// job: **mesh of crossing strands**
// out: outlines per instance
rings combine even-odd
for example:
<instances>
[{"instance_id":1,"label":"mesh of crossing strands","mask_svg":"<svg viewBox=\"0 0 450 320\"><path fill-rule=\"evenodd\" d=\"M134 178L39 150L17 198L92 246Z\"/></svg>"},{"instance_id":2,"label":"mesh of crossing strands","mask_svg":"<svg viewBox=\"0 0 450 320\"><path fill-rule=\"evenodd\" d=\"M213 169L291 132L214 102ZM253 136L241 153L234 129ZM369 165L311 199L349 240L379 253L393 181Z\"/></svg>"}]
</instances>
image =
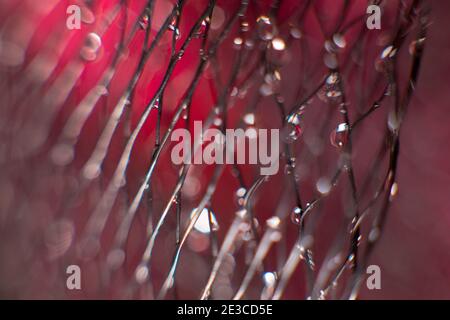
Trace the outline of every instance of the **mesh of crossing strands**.
<instances>
[{"instance_id":1,"label":"mesh of crossing strands","mask_svg":"<svg viewBox=\"0 0 450 320\"><path fill-rule=\"evenodd\" d=\"M12 296L142 298L249 298L278 299L286 297L321 299L357 297L369 258L382 233L390 205L398 190L396 178L401 126L416 85L428 22L427 6L420 1L238 1L121 1L80 1L82 25L80 30L65 29L67 1L8 2L1 11L1 135L1 196L2 256L7 259L2 272L2 292ZM203 120L203 128L281 128L279 174L261 177L258 165L225 164L199 165L174 165L170 160L172 130L179 128L193 129L193 120ZM66 266L78 264L82 271L82 291L69 292L66 287ZM379 4L383 11L382 30L368 30L366 9L369 4Z\"/></svg>"}]
</instances>

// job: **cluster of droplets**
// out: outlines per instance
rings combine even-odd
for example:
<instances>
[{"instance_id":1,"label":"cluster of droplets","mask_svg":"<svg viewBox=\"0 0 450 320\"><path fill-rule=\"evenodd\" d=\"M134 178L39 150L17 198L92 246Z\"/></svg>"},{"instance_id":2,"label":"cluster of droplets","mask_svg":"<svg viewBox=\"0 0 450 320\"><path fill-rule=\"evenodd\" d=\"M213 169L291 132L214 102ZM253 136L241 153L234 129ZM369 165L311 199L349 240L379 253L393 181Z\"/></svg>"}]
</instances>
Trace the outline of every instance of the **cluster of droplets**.
<instances>
[{"instance_id":1,"label":"cluster of droplets","mask_svg":"<svg viewBox=\"0 0 450 320\"><path fill-rule=\"evenodd\" d=\"M245 48L249 50L254 48L255 43L253 38L247 34L250 29L250 25L248 21L242 21L240 25L240 35L234 38L233 43L233 45L234 49L239 50L244 46Z\"/></svg>"},{"instance_id":2,"label":"cluster of droplets","mask_svg":"<svg viewBox=\"0 0 450 320\"><path fill-rule=\"evenodd\" d=\"M81 57L86 61L93 61L97 59L99 53L102 46L102 42L101 37L96 33L92 32L87 35L84 44L80 52Z\"/></svg>"},{"instance_id":3,"label":"cluster of droplets","mask_svg":"<svg viewBox=\"0 0 450 320\"><path fill-rule=\"evenodd\" d=\"M246 196L247 190L243 187L241 187L237 189L236 194L236 201L239 206L243 206L244 204L245 198L245 194Z\"/></svg>"},{"instance_id":4,"label":"cluster of droplets","mask_svg":"<svg viewBox=\"0 0 450 320\"><path fill-rule=\"evenodd\" d=\"M338 66L338 61L337 54L347 46L346 40L344 36L341 34L337 33L333 35L331 39L325 41L324 46L325 50L324 59L324 64L330 69L336 69Z\"/></svg>"}]
</instances>

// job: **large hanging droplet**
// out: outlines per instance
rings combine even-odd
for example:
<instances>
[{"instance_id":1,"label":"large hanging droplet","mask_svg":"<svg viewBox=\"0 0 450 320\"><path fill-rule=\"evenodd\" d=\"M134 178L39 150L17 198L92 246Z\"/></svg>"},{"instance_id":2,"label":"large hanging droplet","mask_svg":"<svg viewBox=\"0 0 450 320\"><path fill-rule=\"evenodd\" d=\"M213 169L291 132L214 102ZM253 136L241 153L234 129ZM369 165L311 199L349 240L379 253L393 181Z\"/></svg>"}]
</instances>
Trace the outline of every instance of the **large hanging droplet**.
<instances>
[{"instance_id":1,"label":"large hanging droplet","mask_svg":"<svg viewBox=\"0 0 450 320\"><path fill-rule=\"evenodd\" d=\"M338 148L342 148L343 147L347 144L349 137L349 127L346 123L342 123L338 125L336 129L331 132L330 137L330 141L332 145Z\"/></svg>"},{"instance_id":2,"label":"large hanging droplet","mask_svg":"<svg viewBox=\"0 0 450 320\"><path fill-rule=\"evenodd\" d=\"M216 219L214 214L209 210L205 207L201 212L194 226L195 230L201 233L209 233L212 231L216 231L219 229L219 225ZM197 209L194 209L191 214L191 219L195 213Z\"/></svg>"}]
</instances>

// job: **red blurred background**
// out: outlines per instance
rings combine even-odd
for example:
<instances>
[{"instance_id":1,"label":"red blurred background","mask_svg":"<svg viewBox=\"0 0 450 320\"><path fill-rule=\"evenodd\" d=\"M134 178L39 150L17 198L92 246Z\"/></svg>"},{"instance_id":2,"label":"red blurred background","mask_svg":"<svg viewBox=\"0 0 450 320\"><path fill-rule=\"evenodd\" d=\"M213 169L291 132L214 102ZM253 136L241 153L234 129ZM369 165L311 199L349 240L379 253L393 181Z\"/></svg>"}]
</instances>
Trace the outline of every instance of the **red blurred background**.
<instances>
[{"instance_id":1,"label":"red blurred background","mask_svg":"<svg viewBox=\"0 0 450 320\"><path fill-rule=\"evenodd\" d=\"M172 32L166 32L147 63L134 91L133 98L114 136L102 169L101 177L85 189L80 189L80 170L93 151L108 117L135 71L141 55L146 30L139 28L120 61L106 96L101 97L78 139L73 163L63 168L52 163L49 155L64 125L76 107L97 83L105 69L112 63L120 38L124 12L120 12L101 38L101 47L94 61L83 61L79 55L87 34L96 30L119 1L92 1L84 6L82 30L69 30L65 27L66 9L74 1L9 1L0 3L1 125L4 129L18 122L14 129L2 132L0 202L0 294L4 298L153 298L146 285L130 295L126 289L147 242L146 229L149 215L156 221L167 202L177 180L178 168L171 163L169 146L164 149L151 184L151 202L146 199L140 207L129 234L125 266L105 282L100 267L111 244L124 210L139 188L151 158L154 146L157 111L152 111L137 139L126 175L126 183L118 197L101 238L101 252L98 259L86 261L77 255L76 241L101 194L107 187L122 152L129 127L133 128L164 77L170 59ZM450 115L448 85L450 45L447 21L450 3L430 0L422 3L431 8L425 49L418 82L402 128L397 180L399 192L389 211L386 226L369 262L380 266L382 271L382 290L368 290L363 284L360 299L450 299L450 239L448 229L450 217L450 168L446 143L450 135L447 122ZM283 0L275 16L279 35L286 43L288 49L273 53L269 60L278 66L282 78L277 90L284 99L287 110L314 88L328 71L322 60L324 43L343 15L344 1L314 0L300 20L299 13L308 1ZM264 76L257 67L262 50L258 41L239 51L233 43L240 31L234 26L198 83L192 99L190 121L205 119L224 89L239 55L245 56L236 83L244 82L246 73L255 74L250 87L233 94L228 103L228 128L236 127L258 95ZM382 92L382 83L375 64L385 44L381 39L395 28L399 1L389 1L384 8L381 28L360 36L361 22L351 26L345 36L347 47L340 53L352 119ZM325 120L331 106L320 100L319 93L305 116L304 139L295 149L302 161L296 167L304 201L315 198L315 180L332 172L339 154L333 146L321 145L339 120L338 111ZM166 298L198 298L209 274L213 259L210 240L194 233L183 252L176 276L176 292L171 291ZM51 134L36 152L27 153L27 145L32 143L35 124L41 114L42 97L71 62L79 61L74 70L80 74L48 129ZM165 132L194 75L200 59L201 39L194 39L176 66L164 94L161 129ZM358 186L367 175L378 145L382 142L388 111L386 107L369 116L355 133L353 159ZM314 246L316 265L320 267L342 221L348 200L348 186L340 184L321 209L321 217L316 226ZM266 218L284 211L289 212L295 204L292 187L286 180L282 163L280 173L261 186L254 198L254 212L263 230ZM230 166L226 166L210 205L220 226L217 236L221 242L239 207L235 194L239 184ZM151 284L158 289L167 275L175 244L176 218L172 212L157 241L152 262ZM213 166L195 166L190 172L182 192L182 223L184 227L193 208L197 206L213 173ZM48 241L49 229L63 214L72 220L74 230L67 245L61 244L64 255L53 258ZM258 99L255 126L262 128L279 128L281 123L271 94ZM183 6L177 49L186 39L188 32L207 5L206 0L190 0ZM218 0L213 14L209 41L216 39L241 2ZM246 271L245 250L252 252L251 243L236 255L232 279L217 297L230 298ZM83 291L73 293L65 288L65 267L69 264L80 264L83 271ZM305 270L302 264L289 282L284 298L305 298ZM157 0L151 24L150 41L157 33L175 1ZM272 1L251 1L244 19L250 23L249 33L255 30L257 16L270 13ZM126 1L128 20L124 34L129 34L145 5L146 0ZM351 0L343 25L365 15L367 0ZM277 270L284 254L281 246L265 260L264 271ZM398 72L401 77L408 74L410 58L406 44L400 51ZM298 228L288 220L283 230L288 253L297 235ZM247 188L258 178L257 166L246 165L240 168ZM256 276L245 298L259 298L263 282ZM365 45L362 55L355 58L349 48L361 43ZM68 195L82 190L75 202L66 207ZM289 35L294 26L303 33L301 41ZM22 136L24 122L30 129L31 135ZM325 125L327 136L321 136L318 125ZM32 64L43 51L45 60ZM176 127L185 126L181 120Z\"/></svg>"}]
</instances>

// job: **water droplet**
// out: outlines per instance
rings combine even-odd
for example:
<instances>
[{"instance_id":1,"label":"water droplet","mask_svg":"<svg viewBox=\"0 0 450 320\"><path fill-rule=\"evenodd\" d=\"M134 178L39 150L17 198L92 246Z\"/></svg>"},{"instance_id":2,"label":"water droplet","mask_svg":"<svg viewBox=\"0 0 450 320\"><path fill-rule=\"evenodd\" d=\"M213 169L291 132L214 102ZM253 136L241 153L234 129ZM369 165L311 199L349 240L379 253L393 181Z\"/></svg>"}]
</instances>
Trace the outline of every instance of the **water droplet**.
<instances>
[{"instance_id":1,"label":"water droplet","mask_svg":"<svg viewBox=\"0 0 450 320\"><path fill-rule=\"evenodd\" d=\"M335 51L334 45L333 44L330 40L326 40L324 43L324 47L327 52L331 53Z\"/></svg>"},{"instance_id":2,"label":"water droplet","mask_svg":"<svg viewBox=\"0 0 450 320\"><path fill-rule=\"evenodd\" d=\"M80 54L83 59L87 61L93 61L97 59L98 53L102 45L102 41L99 35L95 33L89 33L86 38L85 41L84 45L81 50Z\"/></svg>"},{"instance_id":3,"label":"water droplet","mask_svg":"<svg viewBox=\"0 0 450 320\"><path fill-rule=\"evenodd\" d=\"M262 84L259 91L264 96L269 96L273 94L274 92L272 86L272 85L265 83L263 84Z\"/></svg>"},{"instance_id":4,"label":"water droplet","mask_svg":"<svg viewBox=\"0 0 450 320\"><path fill-rule=\"evenodd\" d=\"M195 35L195 37L200 38L204 37L206 34L207 27L209 23L209 18L205 18L207 19L202 20L201 24Z\"/></svg>"},{"instance_id":5,"label":"water droplet","mask_svg":"<svg viewBox=\"0 0 450 320\"><path fill-rule=\"evenodd\" d=\"M291 143L295 141L302 135L303 131L301 125L301 114L297 112L297 113L292 114L287 120L285 139L286 143Z\"/></svg>"},{"instance_id":6,"label":"water droplet","mask_svg":"<svg viewBox=\"0 0 450 320\"><path fill-rule=\"evenodd\" d=\"M296 159L293 157L287 160L287 164L285 166L285 174L289 175L294 174L296 165Z\"/></svg>"},{"instance_id":7,"label":"water droplet","mask_svg":"<svg viewBox=\"0 0 450 320\"><path fill-rule=\"evenodd\" d=\"M390 198L389 198L391 201L397 196L398 192L398 184L395 182L394 182L391 187L390 194Z\"/></svg>"},{"instance_id":8,"label":"water droplet","mask_svg":"<svg viewBox=\"0 0 450 320\"><path fill-rule=\"evenodd\" d=\"M147 27L148 29L150 23L150 19L148 14L143 15L139 22L139 25L142 30L147 30Z\"/></svg>"},{"instance_id":9,"label":"water droplet","mask_svg":"<svg viewBox=\"0 0 450 320\"><path fill-rule=\"evenodd\" d=\"M238 49L240 48L243 43L243 39L240 37L236 37L235 39L234 37L233 43L235 48Z\"/></svg>"},{"instance_id":10,"label":"water droplet","mask_svg":"<svg viewBox=\"0 0 450 320\"><path fill-rule=\"evenodd\" d=\"M241 219L246 219L248 215L248 213L246 209L241 209L236 212L236 216L240 218Z\"/></svg>"},{"instance_id":11,"label":"water droplet","mask_svg":"<svg viewBox=\"0 0 450 320\"><path fill-rule=\"evenodd\" d=\"M275 272L265 272L263 275L263 280L266 287L273 287L275 284L277 277Z\"/></svg>"},{"instance_id":12,"label":"water droplet","mask_svg":"<svg viewBox=\"0 0 450 320\"><path fill-rule=\"evenodd\" d=\"M276 28L272 23L269 17L264 15L257 17L258 33L261 39L265 41L269 41L273 39L277 32Z\"/></svg>"},{"instance_id":13,"label":"water droplet","mask_svg":"<svg viewBox=\"0 0 450 320\"><path fill-rule=\"evenodd\" d=\"M272 46L274 50L279 51L283 51L286 47L286 45L283 39L278 37L272 39Z\"/></svg>"},{"instance_id":14,"label":"water droplet","mask_svg":"<svg viewBox=\"0 0 450 320\"><path fill-rule=\"evenodd\" d=\"M84 23L89 24L93 24L95 21L96 20L94 12L89 8L87 6L83 5L82 7L81 5L81 21Z\"/></svg>"},{"instance_id":15,"label":"water droplet","mask_svg":"<svg viewBox=\"0 0 450 320\"><path fill-rule=\"evenodd\" d=\"M153 108L158 109L159 109L160 105L160 99L158 98L154 101L153 106Z\"/></svg>"},{"instance_id":16,"label":"water droplet","mask_svg":"<svg viewBox=\"0 0 450 320\"><path fill-rule=\"evenodd\" d=\"M355 257L355 256L353 253L349 255L347 259L349 261L347 262L351 262L354 261Z\"/></svg>"},{"instance_id":17,"label":"water droplet","mask_svg":"<svg viewBox=\"0 0 450 320\"><path fill-rule=\"evenodd\" d=\"M90 163L84 167L83 170L83 174L84 178L89 179L87 180L92 180L96 178L100 175L101 170L100 166L96 163Z\"/></svg>"},{"instance_id":18,"label":"water droplet","mask_svg":"<svg viewBox=\"0 0 450 320\"><path fill-rule=\"evenodd\" d=\"M135 272L135 277L136 281L140 284L144 283L147 279L149 275L149 268L144 264L142 264L138 266Z\"/></svg>"},{"instance_id":19,"label":"water droplet","mask_svg":"<svg viewBox=\"0 0 450 320\"><path fill-rule=\"evenodd\" d=\"M334 34L333 37L333 41L336 46L340 48L345 48L346 46L346 42L345 37L341 34Z\"/></svg>"},{"instance_id":20,"label":"water droplet","mask_svg":"<svg viewBox=\"0 0 450 320\"><path fill-rule=\"evenodd\" d=\"M242 188L237 189L236 194L237 202L240 206L244 205L244 200L247 190L245 188L241 187Z\"/></svg>"},{"instance_id":21,"label":"water droplet","mask_svg":"<svg viewBox=\"0 0 450 320\"><path fill-rule=\"evenodd\" d=\"M180 37L180 31L178 27L177 26L177 20L178 19L174 18L173 19L169 26L168 27L169 30L175 33L175 38L177 41Z\"/></svg>"},{"instance_id":22,"label":"water droplet","mask_svg":"<svg viewBox=\"0 0 450 320\"><path fill-rule=\"evenodd\" d=\"M349 128L347 124L346 123L342 123L338 125L336 129L331 132L330 137L330 141L332 145L338 148L343 148L341 147L345 146L348 141L349 137Z\"/></svg>"},{"instance_id":23,"label":"water droplet","mask_svg":"<svg viewBox=\"0 0 450 320\"><path fill-rule=\"evenodd\" d=\"M72 146L68 144L62 143L57 145L52 149L51 154L51 158L53 162L57 165L62 166L64 166L68 164L73 160L74 156L74 151Z\"/></svg>"},{"instance_id":24,"label":"water droplet","mask_svg":"<svg viewBox=\"0 0 450 320\"><path fill-rule=\"evenodd\" d=\"M340 97L342 96L342 92L338 90L328 90L326 94L327 98L331 100L335 100Z\"/></svg>"},{"instance_id":25,"label":"water droplet","mask_svg":"<svg viewBox=\"0 0 450 320\"><path fill-rule=\"evenodd\" d=\"M244 122L249 125L254 125L255 123L255 115L252 113L247 113L244 117Z\"/></svg>"},{"instance_id":26,"label":"water droplet","mask_svg":"<svg viewBox=\"0 0 450 320\"><path fill-rule=\"evenodd\" d=\"M266 223L268 227L274 229L278 229L281 223L280 217L274 216L270 218L266 221Z\"/></svg>"},{"instance_id":27,"label":"water droplet","mask_svg":"<svg viewBox=\"0 0 450 320\"><path fill-rule=\"evenodd\" d=\"M324 55L324 64L330 69L336 69L338 65L338 63L336 55L332 53L328 53Z\"/></svg>"},{"instance_id":28,"label":"water droplet","mask_svg":"<svg viewBox=\"0 0 450 320\"><path fill-rule=\"evenodd\" d=\"M390 58L394 57L397 51L397 49L393 47L395 46L389 45L391 46L387 46L382 52L380 56L381 58L382 59Z\"/></svg>"},{"instance_id":29,"label":"water droplet","mask_svg":"<svg viewBox=\"0 0 450 320\"><path fill-rule=\"evenodd\" d=\"M275 70L271 73L267 73L264 78L264 80L267 84L271 84L273 85L278 84L278 83L281 79L281 73L277 70Z\"/></svg>"},{"instance_id":30,"label":"water droplet","mask_svg":"<svg viewBox=\"0 0 450 320\"><path fill-rule=\"evenodd\" d=\"M330 192L331 188L332 187L331 182L328 178L324 177L320 177L316 183L316 188L318 192L324 195L328 194Z\"/></svg>"},{"instance_id":31,"label":"water droplet","mask_svg":"<svg viewBox=\"0 0 450 320\"><path fill-rule=\"evenodd\" d=\"M397 132L400 126L400 121L398 117L396 112L393 110L389 113L388 118L388 126L392 133L393 132Z\"/></svg>"},{"instance_id":32,"label":"water droplet","mask_svg":"<svg viewBox=\"0 0 450 320\"><path fill-rule=\"evenodd\" d=\"M253 48L255 43L254 42L252 39L246 39L245 42L245 46L247 49L251 49Z\"/></svg>"},{"instance_id":33,"label":"water droplet","mask_svg":"<svg viewBox=\"0 0 450 320\"><path fill-rule=\"evenodd\" d=\"M215 117L213 122L214 126L219 127L221 126L223 122L221 118L219 117Z\"/></svg>"},{"instance_id":34,"label":"water droplet","mask_svg":"<svg viewBox=\"0 0 450 320\"><path fill-rule=\"evenodd\" d=\"M409 51L410 55L414 55L417 51L422 50L426 38L420 38L420 39L412 41L409 46Z\"/></svg>"},{"instance_id":35,"label":"water droplet","mask_svg":"<svg viewBox=\"0 0 450 320\"><path fill-rule=\"evenodd\" d=\"M206 208L204 208L201 212L194 226L194 229L199 232L202 233L206 234L211 232L210 225L211 222L212 231L216 231L219 229L219 225L215 217L214 213L210 210ZM191 214L191 218L193 217L196 212L197 209L194 209Z\"/></svg>"},{"instance_id":36,"label":"water droplet","mask_svg":"<svg viewBox=\"0 0 450 320\"><path fill-rule=\"evenodd\" d=\"M290 30L290 34L292 38L297 39L301 39L302 35L302 34L301 30L295 27L292 27Z\"/></svg>"},{"instance_id":37,"label":"water droplet","mask_svg":"<svg viewBox=\"0 0 450 320\"><path fill-rule=\"evenodd\" d=\"M377 241L380 235L380 229L376 227L372 229L369 233L368 240L371 242L373 242Z\"/></svg>"},{"instance_id":38,"label":"water droplet","mask_svg":"<svg viewBox=\"0 0 450 320\"><path fill-rule=\"evenodd\" d=\"M242 21L241 24L241 30L242 32L246 32L250 30L249 25L250 24L246 21Z\"/></svg>"},{"instance_id":39,"label":"water droplet","mask_svg":"<svg viewBox=\"0 0 450 320\"><path fill-rule=\"evenodd\" d=\"M327 77L326 82L327 85L332 86L337 84L339 80L339 74L335 72L333 72Z\"/></svg>"},{"instance_id":40,"label":"water droplet","mask_svg":"<svg viewBox=\"0 0 450 320\"><path fill-rule=\"evenodd\" d=\"M290 217L292 222L297 225L300 225L301 221L302 211L300 207L296 206L297 207L294 207L291 213Z\"/></svg>"}]
</instances>

